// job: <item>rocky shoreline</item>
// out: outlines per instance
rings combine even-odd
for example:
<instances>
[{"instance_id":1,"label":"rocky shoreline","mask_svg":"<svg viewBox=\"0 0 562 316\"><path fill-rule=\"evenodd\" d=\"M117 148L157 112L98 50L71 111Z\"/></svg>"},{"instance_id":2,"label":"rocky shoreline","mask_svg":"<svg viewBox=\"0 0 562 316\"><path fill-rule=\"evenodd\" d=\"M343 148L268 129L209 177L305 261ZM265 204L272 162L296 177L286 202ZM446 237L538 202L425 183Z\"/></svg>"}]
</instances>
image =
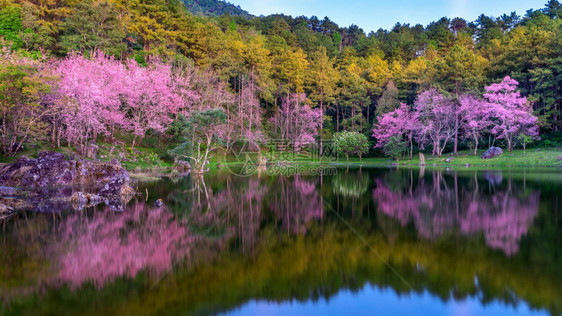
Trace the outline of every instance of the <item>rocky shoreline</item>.
<instances>
[{"instance_id":1,"label":"rocky shoreline","mask_svg":"<svg viewBox=\"0 0 562 316\"><path fill-rule=\"evenodd\" d=\"M68 208L81 209L103 203L112 209L123 210L123 204L134 196L135 192L130 185L129 175L116 159L109 163L87 160L65 155L57 152L42 152L36 160L23 156L14 163L0 167L0 216L5 216L18 210L55 211Z\"/></svg>"}]
</instances>

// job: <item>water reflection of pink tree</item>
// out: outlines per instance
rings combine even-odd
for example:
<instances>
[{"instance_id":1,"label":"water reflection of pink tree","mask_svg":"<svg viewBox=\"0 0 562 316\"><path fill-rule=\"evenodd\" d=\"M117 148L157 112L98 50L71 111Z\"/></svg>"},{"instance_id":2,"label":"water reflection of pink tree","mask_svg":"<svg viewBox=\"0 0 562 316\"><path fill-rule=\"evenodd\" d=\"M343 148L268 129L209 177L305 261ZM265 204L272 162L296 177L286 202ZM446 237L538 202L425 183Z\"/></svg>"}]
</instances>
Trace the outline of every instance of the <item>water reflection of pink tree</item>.
<instances>
[{"instance_id":1,"label":"water reflection of pink tree","mask_svg":"<svg viewBox=\"0 0 562 316\"><path fill-rule=\"evenodd\" d=\"M490 199L484 200L473 200L469 201L464 213L459 219L461 231L465 233L474 233L483 232L485 236L487 244L493 248L500 249L508 255L515 254L519 248L519 242L522 237L527 234L529 226L538 212L539 194L532 194L523 199L516 197L509 192L499 192L493 195Z\"/></svg>"},{"instance_id":2,"label":"water reflection of pink tree","mask_svg":"<svg viewBox=\"0 0 562 316\"><path fill-rule=\"evenodd\" d=\"M146 269L154 273L161 273L172 266L174 260L182 255L181 251L189 246L193 240L188 233L185 227L173 219L173 214L164 208L153 209L141 202L136 202L122 214L103 212L95 213L93 219L78 215L67 220L62 228L64 239L72 241L71 250L63 253L60 259L60 279L74 287L78 287L86 281L93 281L95 285L99 287L119 276L135 277L139 271Z\"/></svg>"},{"instance_id":3,"label":"water reflection of pink tree","mask_svg":"<svg viewBox=\"0 0 562 316\"><path fill-rule=\"evenodd\" d=\"M304 234L307 229L306 225L313 220L322 218L324 214L324 206L314 181L307 180L299 176L292 177L294 178L280 177L277 181L278 189L274 192L275 194L270 203L270 207L276 216L283 224L283 228L290 232Z\"/></svg>"},{"instance_id":4,"label":"water reflection of pink tree","mask_svg":"<svg viewBox=\"0 0 562 316\"><path fill-rule=\"evenodd\" d=\"M404 193L391 190L380 178L375 181L376 186L373 192L373 197L378 206L378 210L389 216L398 219L404 227L411 221L414 223L419 234L426 238L434 238L442 235L445 231L453 226L454 220L449 211L455 207L451 204L452 200L450 190L439 183L435 182L431 188L427 188L424 183L420 183L416 190ZM420 191L425 193L420 195Z\"/></svg>"},{"instance_id":5,"label":"water reflection of pink tree","mask_svg":"<svg viewBox=\"0 0 562 316\"><path fill-rule=\"evenodd\" d=\"M422 176L416 185L404 190L393 190L381 180L376 180L376 186L373 192L373 197L378 206L379 211L400 221L403 226L413 222L419 234L426 238L437 238L448 232L458 229L464 234L474 234L483 233L489 246L496 249L500 249L509 256L518 251L518 244L522 237L527 234L528 228L537 214L539 202L539 194L535 193L522 197L514 193L510 182L506 190L497 189L491 196L478 191L477 185L472 189L459 189L457 175L453 176L454 184L448 186L441 171L434 171L432 181L426 182Z\"/></svg>"}]
</instances>

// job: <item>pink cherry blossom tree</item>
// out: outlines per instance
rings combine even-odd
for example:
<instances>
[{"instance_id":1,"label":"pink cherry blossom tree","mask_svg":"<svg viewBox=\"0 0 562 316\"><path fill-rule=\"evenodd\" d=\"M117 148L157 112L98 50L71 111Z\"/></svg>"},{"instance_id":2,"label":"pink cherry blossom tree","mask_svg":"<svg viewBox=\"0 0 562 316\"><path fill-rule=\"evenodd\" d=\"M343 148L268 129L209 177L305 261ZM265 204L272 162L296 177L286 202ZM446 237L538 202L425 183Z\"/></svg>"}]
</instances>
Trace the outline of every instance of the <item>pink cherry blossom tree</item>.
<instances>
[{"instance_id":1,"label":"pink cherry blossom tree","mask_svg":"<svg viewBox=\"0 0 562 316\"><path fill-rule=\"evenodd\" d=\"M262 124L261 120L263 113L258 97L258 88L254 81L250 78L239 78L236 82L237 93L232 104L227 104L225 109L228 116L227 124L230 132L228 145L239 140L248 140L256 144L265 143L266 139L261 129Z\"/></svg>"},{"instance_id":2,"label":"pink cherry blossom tree","mask_svg":"<svg viewBox=\"0 0 562 316\"><path fill-rule=\"evenodd\" d=\"M160 62L154 62L147 67L142 67L133 60L128 60L126 66L125 75L124 79L126 80L123 93L124 107L122 110L126 115L128 122L128 127L133 133L134 137L132 147L134 147L136 142L140 142L149 129L159 132L164 132L165 128L172 120L172 115L176 114L179 110L187 107L195 95L183 90L189 86L189 79L184 77L174 76L172 72L171 66Z\"/></svg>"},{"instance_id":3,"label":"pink cherry blossom tree","mask_svg":"<svg viewBox=\"0 0 562 316\"><path fill-rule=\"evenodd\" d=\"M89 140L96 140L98 135L110 135L115 127L124 128L129 127L125 114L120 110L121 104L121 96L125 91L125 80L126 70L123 64L110 58L106 58L103 54L97 53L89 60L80 55L72 55L62 60L54 62L53 66L60 78L58 92L63 96L60 101L65 102L66 113L62 116L65 127L65 138L71 144L86 146Z\"/></svg>"},{"instance_id":4,"label":"pink cherry blossom tree","mask_svg":"<svg viewBox=\"0 0 562 316\"><path fill-rule=\"evenodd\" d=\"M415 117L419 123L418 140L422 143L429 139L433 146L433 155L441 156L448 142L454 138L458 129L456 122L457 114L456 107L453 102L434 89L430 89L421 93L418 97L415 103Z\"/></svg>"},{"instance_id":5,"label":"pink cherry blossom tree","mask_svg":"<svg viewBox=\"0 0 562 316\"><path fill-rule=\"evenodd\" d=\"M459 115L461 119L461 127L465 138L473 141L474 145L474 155L476 155L480 138L481 138L483 133L489 129L493 123L492 120L494 112L494 108L488 103L482 100L468 95L460 97Z\"/></svg>"},{"instance_id":6,"label":"pink cherry blossom tree","mask_svg":"<svg viewBox=\"0 0 562 316\"><path fill-rule=\"evenodd\" d=\"M155 61L145 67L140 66L133 60L122 62L98 52L90 60L76 53L64 59L53 63L54 71L61 79L58 86L58 92L66 110L63 119L65 127L65 138L71 144L86 146L89 141L94 140L100 135L111 136L116 128L132 132L134 136L132 147L143 139L149 129L162 133L178 111L187 112L197 95L190 89L190 77L173 73L171 66Z\"/></svg>"},{"instance_id":7,"label":"pink cherry blossom tree","mask_svg":"<svg viewBox=\"0 0 562 316\"><path fill-rule=\"evenodd\" d=\"M401 103L401 106L393 111L382 115L374 127L372 135L377 141L375 148L383 148L390 140L392 136L398 136L407 140L410 145L410 156L413 156L413 139L416 132L419 127L419 123L416 116L407 104Z\"/></svg>"},{"instance_id":8,"label":"pink cherry blossom tree","mask_svg":"<svg viewBox=\"0 0 562 316\"><path fill-rule=\"evenodd\" d=\"M515 80L507 76L499 83L485 87L486 92L483 96L494 109L494 115L496 119L495 125L491 132L496 135L498 139L504 139L507 143L509 152L513 149L516 138L522 134L534 137L538 136L539 132L537 121L537 117L533 115L531 107L526 98L520 95L520 91L515 91L519 83Z\"/></svg>"},{"instance_id":9,"label":"pink cherry blossom tree","mask_svg":"<svg viewBox=\"0 0 562 316\"><path fill-rule=\"evenodd\" d=\"M293 94L284 98L281 106L276 114L271 121L276 126L277 134L283 141L290 141L293 145L294 151L300 151L303 147L314 143L323 118L322 113L320 109L311 109L306 102L306 94Z\"/></svg>"}]
</instances>

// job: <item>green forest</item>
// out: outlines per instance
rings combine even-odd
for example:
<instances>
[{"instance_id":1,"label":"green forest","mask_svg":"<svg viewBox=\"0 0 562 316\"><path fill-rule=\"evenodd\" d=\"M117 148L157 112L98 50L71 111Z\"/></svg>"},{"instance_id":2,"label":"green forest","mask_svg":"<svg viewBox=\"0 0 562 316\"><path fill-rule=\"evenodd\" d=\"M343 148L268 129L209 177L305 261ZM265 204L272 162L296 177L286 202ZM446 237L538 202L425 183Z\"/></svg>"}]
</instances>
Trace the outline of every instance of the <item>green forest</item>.
<instances>
[{"instance_id":1,"label":"green forest","mask_svg":"<svg viewBox=\"0 0 562 316\"><path fill-rule=\"evenodd\" d=\"M141 131L135 126L135 138L131 143L146 141L154 134L171 149L182 143L181 125L191 113L208 105L223 108L228 124L240 126L240 136L246 128L255 139L298 139L303 145L311 143L301 139L331 139L343 131L364 134L374 146L373 127L383 115L398 109L402 103L412 107L421 92L431 90L456 103L465 95L478 96L485 92L484 88L509 76L532 108L540 133L534 132L532 139L522 133L517 145L509 139L508 149L536 141L538 146L553 147L562 145L562 5L556 0L551 0L540 10L530 10L523 16L508 12L500 17L481 15L474 21L444 17L425 26L398 23L390 30L381 29L367 34L357 25L339 26L328 18L276 15L255 17L238 7L221 1L139 0L0 0L0 44L2 51L1 90L3 155L12 156L27 143L36 142L56 148L116 138L120 129L126 133L134 128L100 121L104 128L90 131L85 141L68 136L70 123L57 120L54 114L39 116L36 109L46 106L46 91L53 91L61 72L46 75L42 70L55 67L54 63L77 55L86 59L104 58L124 62L134 60L140 67L149 67L156 62L171 66L176 77L180 71L189 78L189 89L197 95L187 106L166 110L171 122L146 123ZM320 109L320 120L314 118L317 113L302 112L300 124L311 126L315 131L282 129L293 118L278 114L285 103L287 109L292 102L305 104L311 109ZM457 123L453 142L427 144L435 153L448 152L459 149L473 148L471 138L463 136ZM490 133L481 133L474 138L476 146L490 143ZM17 116L26 108L19 103L37 105L26 117L38 116L35 120ZM369 145L371 155L382 155L381 150ZM131 111L124 112L124 119L132 119ZM420 136L416 145L420 150L424 147ZM220 114L212 119L222 121Z\"/></svg>"}]
</instances>

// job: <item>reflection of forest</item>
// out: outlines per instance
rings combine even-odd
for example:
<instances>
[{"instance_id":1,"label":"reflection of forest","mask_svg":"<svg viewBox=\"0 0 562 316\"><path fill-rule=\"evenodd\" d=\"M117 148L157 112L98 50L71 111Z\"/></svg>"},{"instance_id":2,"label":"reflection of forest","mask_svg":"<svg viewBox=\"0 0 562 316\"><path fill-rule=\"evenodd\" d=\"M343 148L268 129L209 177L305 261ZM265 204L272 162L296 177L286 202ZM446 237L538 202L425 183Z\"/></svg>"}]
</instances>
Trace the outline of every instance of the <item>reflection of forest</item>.
<instances>
[{"instance_id":1,"label":"reflection of forest","mask_svg":"<svg viewBox=\"0 0 562 316\"><path fill-rule=\"evenodd\" d=\"M502 172L484 173L484 182L476 177L467 179L460 178L456 172L451 172L446 175L440 170L432 170L429 176L423 176L424 170L421 170L422 174L415 180L413 174L406 174L407 179L402 187L392 189L386 184L384 179L377 179L373 194L373 198L381 212L399 220L403 226L413 222L419 234L427 238L436 238L457 229L464 234L473 234L484 233L488 246L503 250L508 256L517 253L519 241L527 232L537 214L539 205L539 191L527 190L511 179L506 180L502 187Z\"/></svg>"},{"instance_id":2,"label":"reflection of forest","mask_svg":"<svg viewBox=\"0 0 562 316\"><path fill-rule=\"evenodd\" d=\"M534 307L548 309L554 314L562 313L561 271L562 257L557 248L562 240L560 216L549 207L542 211L540 188L526 189L524 182L506 177L493 183L478 174L474 177L426 170L424 175L407 171L351 171L336 178L279 177L245 178L226 176L206 178L204 183L188 180L161 184L150 189L154 197L165 197L166 207L157 209L142 201L133 202L123 214L95 211L47 216L33 214L13 218L9 227L4 229L0 251L10 255L0 257L0 296L9 298L12 310L30 313L40 306L46 312L81 313L102 305L107 313L144 314L210 313L228 310L255 298L277 301L329 298L345 288L360 290L367 282L400 293L428 291L444 300L469 296L480 298L483 303L498 299L512 305L524 300ZM372 184L364 180L373 189L365 191L357 202L364 203L370 195L384 216L372 216L367 212L343 211L342 216L349 220L362 237L414 287L408 289L349 229L327 211L324 203L346 204L348 200L339 200L339 193L356 191L341 189L342 182L351 184L346 175L353 179L374 179ZM155 289L149 289L154 280L184 253L188 256ZM521 207L522 213L516 218L506 216L510 209ZM402 213L392 207L398 202L410 205ZM413 222L417 232L400 226ZM484 232L485 243L473 234ZM513 230L502 230L504 225L513 225ZM510 257L489 247L503 249ZM418 234L432 239L418 240ZM454 239L449 233L462 232Z\"/></svg>"},{"instance_id":3,"label":"reflection of forest","mask_svg":"<svg viewBox=\"0 0 562 316\"><path fill-rule=\"evenodd\" d=\"M247 183L226 180L226 186L215 192L200 179L196 179L191 186L180 192L171 192L172 198L181 195L182 204L189 200L188 213L176 218L173 210L174 206L159 208L153 207L141 200L132 202L123 213L114 213L107 210L91 212L87 215L77 212L66 214L53 214L51 219L33 214L13 218L10 244L19 245L22 249L12 249L24 260L32 259L45 261L36 285L50 287L66 284L75 289L90 281L99 288L121 276L133 278L141 271L145 271L156 277L170 269L175 261L180 259L187 261L191 259L191 246L198 244L215 245L221 249L232 240L237 240L241 250L252 249L257 242L266 203L276 223L280 223L284 232L305 234L307 225L323 216L323 205L314 182L297 177L278 177L273 191L268 191L266 186L262 186L257 179L250 179ZM13 292L9 296L38 289L25 286L5 289L0 282L0 292ZM21 270L18 274L27 279L34 271ZM6 273L14 271L3 265ZM6 277L14 281L14 275ZM265 203L266 194L269 202Z\"/></svg>"}]
</instances>

